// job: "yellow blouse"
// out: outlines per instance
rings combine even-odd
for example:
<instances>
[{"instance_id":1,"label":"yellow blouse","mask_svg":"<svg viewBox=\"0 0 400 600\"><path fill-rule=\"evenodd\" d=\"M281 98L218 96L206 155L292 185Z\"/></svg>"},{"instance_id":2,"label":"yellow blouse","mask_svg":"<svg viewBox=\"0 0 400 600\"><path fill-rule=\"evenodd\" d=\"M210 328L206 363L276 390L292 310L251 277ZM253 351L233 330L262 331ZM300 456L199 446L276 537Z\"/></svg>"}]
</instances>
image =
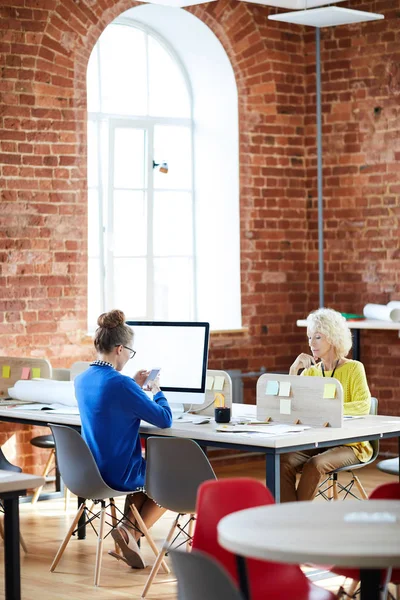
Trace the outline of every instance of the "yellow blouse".
<instances>
[{"instance_id":1,"label":"yellow blouse","mask_svg":"<svg viewBox=\"0 0 400 600\"><path fill-rule=\"evenodd\" d=\"M369 390L364 367L361 362L354 360L350 360L339 367L335 370L334 377L342 384L344 395L344 415L369 415L371 394ZM358 442L347 445L352 447L356 456L360 462L366 462L372 457L373 451L371 444L368 442ZM321 363L304 370L300 375L311 376L322 376ZM325 371L325 376L330 378L332 371Z\"/></svg>"}]
</instances>

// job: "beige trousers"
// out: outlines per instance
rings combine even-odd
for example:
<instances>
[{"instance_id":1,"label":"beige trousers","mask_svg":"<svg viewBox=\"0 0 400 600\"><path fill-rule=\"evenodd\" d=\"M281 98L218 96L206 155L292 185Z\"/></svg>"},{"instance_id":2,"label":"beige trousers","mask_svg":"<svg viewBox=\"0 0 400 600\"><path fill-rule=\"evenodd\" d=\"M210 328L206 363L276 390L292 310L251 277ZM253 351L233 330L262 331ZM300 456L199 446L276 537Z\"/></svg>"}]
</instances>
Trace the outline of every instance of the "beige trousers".
<instances>
[{"instance_id":1,"label":"beige trousers","mask_svg":"<svg viewBox=\"0 0 400 600\"><path fill-rule=\"evenodd\" d=\"M331 471L341 467L354 465L360 463L351 447L347 446L338 446L327 450L317 449L289 453L281 456L280 476L281 494L281 502L288 502L312 500L315 496L321 477ZM302 472L298 485L296 490L296 474Z\"/></svg>"}]
</instances>

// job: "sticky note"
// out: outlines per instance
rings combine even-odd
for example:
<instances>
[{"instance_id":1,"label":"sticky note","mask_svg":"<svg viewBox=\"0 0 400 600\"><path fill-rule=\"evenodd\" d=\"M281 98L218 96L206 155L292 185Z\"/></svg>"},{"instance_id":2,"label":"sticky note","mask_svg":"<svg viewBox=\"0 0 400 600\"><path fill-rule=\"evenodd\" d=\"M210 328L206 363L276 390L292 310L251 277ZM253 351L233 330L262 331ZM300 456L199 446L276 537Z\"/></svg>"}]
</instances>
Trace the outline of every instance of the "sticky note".
<instances>
[{"instance_id":1,"label":"sticky note","mask_svg":"<svg viewBox=\"0 0 400 600\"><path fill-rule=\"evenodd\" d=\"M219 391L219 390L223 390L225 379L223 376L215 376L214 380L214 384L213 389Z\"/></svg>"},{"instance_id":2,"label":"sticky note","mask_svg":"<svg viewBox=\"0 0 400 600\"><path fill-rule=\"evenodd\" d=\"M206 376L206 390L211 390L213 387L214 381L214 377L210 376Z\"/></svg>"},{"instance_id":3,"label":"sticky note","mask_svg":"<svg viewBox=\"0 0 400 600\"><path fill-rule=\"evenodd\" d=\"M279 389L279 383L278 381L268 380L267 383L265 394L268 395L274 395L274 396L278 395Z\"/></svg>"},{"instance_id":4,"label":"sticky note","mask_svg":"<svg viewBox=\"0 0 400 600\"><path fill-rule=\"evenodd\" d=\"M291 414L291 399L289 398L281 398L280 401L280 414L289 415Z\"/></svg>"},{"instance_id":5,"label":"sticky note","mask_svg":"<svg viewBox=\"0 0 400 600\"><path fill-rule=\"evenodd\" d=\"M225 398L223 394L221 393L216 393L214 396L214 403L215 407L224 407L225 405Z\"/></svg>"},{"instance_id":6,"label":"sticky note","mask_svg":"<svg viewBox=\"0 0 400 600\"><path fill-rule=\"evenodd\" d=\"M32 378L40 378L41 374L41 369L39 368L32 368Z\"/></svg>"},{"instance_id":7,"label":"sticky note","mask_svg":"<svg viewBox=\"0 0 400 600\"><path fill-rule=\"evenodd\" d=\"M30 375L30 369L29 367L25 367L23 368L22 369L21 378L22 380L26 380L29 379Z\"/></svg>"},{"instance_id":8,"label":"sticky note","mask_svg":"<svg viewBox=\"0 0 400 600\"><path fill-rule=\"evenodd\" d=\"M9 378L10 378L10 373L11 371L10 366L4 365L2 367L2 377L6 379Z\"/></svg>"},{"instance_id":9,"label":"sticky note","mask_svg":"<svg viewBox=\"0 0 400 600\"><path fill-rule=\"evenodd\" d=\"M290 382L280 382L279 389L279 396L288 397L290 396L291 384Z\"/></svg>"},{"instance_id":10,"label":"sticky note","mask_svg":"<svg viewBox=\"0 0 400 600\"><path fill-rule=\"evenodd\" d=\"M336 394L336 388L335 384L331 383L328 383L324 385L324 389L323 398L330 399L331 399L335 398Z\"/></svg>"}]
</instances>

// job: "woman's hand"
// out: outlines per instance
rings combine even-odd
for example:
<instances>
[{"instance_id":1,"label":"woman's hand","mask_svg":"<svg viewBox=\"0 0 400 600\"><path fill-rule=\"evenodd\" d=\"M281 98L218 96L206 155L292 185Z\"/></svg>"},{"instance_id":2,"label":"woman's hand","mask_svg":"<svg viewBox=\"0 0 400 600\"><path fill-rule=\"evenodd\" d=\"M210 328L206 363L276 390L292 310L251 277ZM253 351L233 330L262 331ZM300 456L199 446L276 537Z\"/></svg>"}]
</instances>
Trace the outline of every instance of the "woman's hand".
<instances>
[{"instance_id":1,"label":"woman's hand","mask_svg":"<svg viewBox=\"0 0 400 600\"><path fill-rule=\"evenodd\" d=\"M161 391L160 386L160 379L158 375L155 380L149 382L148 387L147 385L148 388L152 393L154 395Z\"/></svg>"},{"instance_id":2,"label":"woman's hand","mask_svg":"<svg viewBox=\"0 0 400 600\"><path fill-rule=\"evenodd\" d=\"M140 370L135 374L134 378L133 378L140 388L142 388L150 372L151 371L144 370Z\"/></svg>"},{"instance_id":3,"label":"woman's hand","mask_svg":"<svg viewBox=\"0 0 400 600\"><path fill-rule=\"evenodd\" d=\"M315 363L314 357L305 353L301 353L295 360L291 366L289 372L290 375L297 375L300 369L306 369L316 364Z\"/></svg>"}]
</instances>

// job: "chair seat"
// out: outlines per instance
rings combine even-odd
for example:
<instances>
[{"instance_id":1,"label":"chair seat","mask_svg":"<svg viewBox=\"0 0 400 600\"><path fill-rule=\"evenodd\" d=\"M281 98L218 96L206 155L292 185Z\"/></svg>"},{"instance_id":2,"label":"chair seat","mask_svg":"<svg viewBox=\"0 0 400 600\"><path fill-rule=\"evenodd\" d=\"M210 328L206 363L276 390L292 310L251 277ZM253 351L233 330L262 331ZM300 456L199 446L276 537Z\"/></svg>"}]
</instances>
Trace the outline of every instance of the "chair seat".
<instances>
[{"instance_id":1,"label":"chair seat","mask_svg":"<svg viewBox=\"0 0 400 600\"><path fill-rule=\"evenodd\" d=\"M372 457L369 461L352 465L341 467L329 472L328 474L330 474L342 472L350 472L364 467L372 463L376 460L376 457Z\"/></svg>"},{"instance_id":2,"label":"chair seat","mask_svg":"<svg viewBox=\"0 0 400 600\"><path fill-rule=\"evenodd\" d=\"M54 439L52 435L43 435L41 436L37 436L31 439L30 442L32 445L41 448L51 449L55 448L55 446Z\"/></svg>"},{"instance_id":3,"label":"chair seat","mask_svg":"<svg viewBox=\"0 0 400 600\"><path fill-rule=\"evenodd\" d=\"M395 458L383 460L377 464L377 468L383 472L394 475L399 475L399 457L395 457Z\"/></svg>"}]
</instances>

